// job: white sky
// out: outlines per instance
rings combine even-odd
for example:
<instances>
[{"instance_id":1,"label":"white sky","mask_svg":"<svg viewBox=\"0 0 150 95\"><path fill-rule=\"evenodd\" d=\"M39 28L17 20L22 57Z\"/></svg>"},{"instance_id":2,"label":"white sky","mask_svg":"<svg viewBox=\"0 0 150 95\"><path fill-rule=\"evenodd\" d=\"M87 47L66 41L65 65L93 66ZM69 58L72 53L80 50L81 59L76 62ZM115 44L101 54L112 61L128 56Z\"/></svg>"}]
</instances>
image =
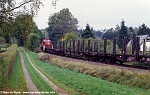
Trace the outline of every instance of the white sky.
<instances>
[{"instance_id":1,"label":"white sky","mask_svg":"<svg viewBox=\"0 0 150 95\"><path fill-rule=\"evenodd\" d=\"M51 5L52 4L51 0L44 0L43 5L44 3L44 7L41 7L40 11L39 11L37 16L35 17L35 21L39 29L43 29L47 27L48 27L48 20L49 16L55 12L59 12L61 9L65 8L69 8L70 12L74 15L74 17L78 19L79 23L78 25L80 29L81 27L83 30L88 22L90 26L97 30L114 27L122 21L123 18L126 22L126 26L130 26L137 27L142 24L145 23L149 28L150 26L150 0L58 0L56 8Z\"/></svg>"}]
</instances>

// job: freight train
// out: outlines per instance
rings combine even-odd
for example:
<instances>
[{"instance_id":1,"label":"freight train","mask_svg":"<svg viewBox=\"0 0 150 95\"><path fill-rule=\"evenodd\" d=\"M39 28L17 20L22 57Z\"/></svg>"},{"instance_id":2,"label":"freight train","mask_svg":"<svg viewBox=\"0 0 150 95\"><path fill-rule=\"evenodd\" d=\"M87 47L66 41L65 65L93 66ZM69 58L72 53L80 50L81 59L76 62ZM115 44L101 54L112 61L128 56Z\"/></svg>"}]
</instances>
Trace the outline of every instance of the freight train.
<instances>
[{"instance_id":1,"label":"freight train","mask_svg":"<svg viewBox=\"0 0 150 95\"><path fill-rule=\"evenodd\" d=\"M133 44L133 42L131 42L132 44L131 43L130 54L127 50L127 38L124 38L122 42L122 49L120 49L120 53L119 54L116 48L117 44L116 38L113 39L112 43L112 52L107 52L109 51L107 47L108 47L108 40L106 39L101 40L103 45L101 48L100 40L95 40L91 42L91 40L78 40L64 41L60 41L58 42L52 41L48 39L44 39L42 42L42 44L41 49L46 52L58 55L71 57L74 58L89 60L91 60L99 62L104 62L114 64L118 63L121 64L125 62L142 62L146 64L150 64L150 56L145 54L146 51L145 48L146 41L143 41L143 50L141 54L140 49L140 39L141 38L137 37L135 43L137 44Z\"/></svg>"}]
</instances>

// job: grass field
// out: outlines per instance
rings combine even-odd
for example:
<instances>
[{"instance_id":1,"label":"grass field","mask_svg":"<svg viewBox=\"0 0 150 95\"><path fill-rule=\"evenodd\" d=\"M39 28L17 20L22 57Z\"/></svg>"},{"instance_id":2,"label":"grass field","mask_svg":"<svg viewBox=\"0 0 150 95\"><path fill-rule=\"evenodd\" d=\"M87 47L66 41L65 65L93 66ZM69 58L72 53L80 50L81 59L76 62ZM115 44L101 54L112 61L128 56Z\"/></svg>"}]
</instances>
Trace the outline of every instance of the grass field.
<instances>
[{"instance_id":1,"label":"grass field","mask_svg":"<svg viewBox=\"0 0 150 95\"><path fill-rule=\"evenodd\" d=\"M19 92L20 90L20 92L27 91L26 83L24 77L23 71L21 66L20 57L19 53L17 51L17 55L15 64L11 75L5 87L1 89L3 89L3 91L15 91ZM25 94L21 94L19 95L23 95Z\"/></svg>"},{"instance_id":2,"label":"grass field","mask_svg":"<svg viewBox=\"0 0 150 95\"><path fill-rule=\"evenodd\" d=\"M121 85L114 83L110 82L100 79L87 75L78 73L78 72L67 70L69 69L63 69L56 66L52 65L48 63L45 63L39 60L38 59L38 55L36 53L30 52L28 50L27 54L28 53L34 64L38 69L42 72L50 79L58 85L63 88L68 87L78 92L80 92L80 94L91 95L150 95L150 91L138 88L132 88L127 86ZM65 89L69 91L71 95L78 95L73 93L72 94L71 90Z\"/></svg>"},{"instance_id":3,"label":"grass field","mask_svg":"<svg viewBox=\"0 0 150 95\"><path fill-rule=\"evenodd\" d=\"M65 69L67 69L88 75L99 78L100 79L107 80L111 82L114 82L118 84L125 85L132 87L135 87L145 89L149 89L150 91L150 71L140 70L128 68L123 68L115 66L100 64L95 63L97 62L91 62L79 60L78 61L73 59L63 58L59 56L49 55L45 54L47 53L38 53L38 55L40 58L42 60L56 66ZM90 63L91 64L86 64L86 63ZM47 58L45 59L43 60L43 58Z\"/></svg>"},{"instance_id":4,"label":"grass field","mask_svg":"<svg viewBox=\"0 0 150 95\"><path fill-rule=\"evenodd\" d=\"M56 92L41 78L40 76L31 65L27 57L22 49L20 49L23 55L25 64L29 73L31 77L31 78L40 92L43 92L41 91L46 92ZM53 93L50 95L57 95L57 93ZM49 95L47 94L42 94L45 95Z\"/></svg>"}]
</instances>

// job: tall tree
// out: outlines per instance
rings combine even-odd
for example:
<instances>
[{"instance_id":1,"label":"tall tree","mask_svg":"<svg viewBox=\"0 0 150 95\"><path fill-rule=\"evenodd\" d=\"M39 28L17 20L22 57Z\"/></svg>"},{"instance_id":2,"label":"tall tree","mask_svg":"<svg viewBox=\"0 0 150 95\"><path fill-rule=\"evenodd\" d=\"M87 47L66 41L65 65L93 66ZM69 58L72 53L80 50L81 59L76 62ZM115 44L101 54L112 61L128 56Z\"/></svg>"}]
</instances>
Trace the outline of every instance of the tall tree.
<instances>
[{"instance_id":1,"label":"tall tree","mask_svg":"<svg viewBox=\"0 0 150 95\"><path fill-rule=\"evenodd\" d=\"M126 21L122 20L121 25L121 29L119 30L117 43L120 49L122 46L122 42L125 36L126 37L128 38L127 27L125 26L125 22Z\"/></svg>"},{"instance_id":2,"label":"tall tree","mask_svg":"<svg viewBox=\"0 0 150 95\"><path fill-rule=\"evenodd\" d=\"M48 26L47 30L49 34L49 38L52 40L57 40L62 38L65 33L69 32L73 32L77 30L77 28L78 20L75 18L74 17L71 12L70 12L68 8L65 8L61 10L59 11L61 12L55 13L49 17L49 19L48 23L49 27Z\"/></svg>"},{"instance_id":3,"label":"tall tree","mask_svg":"<svg viewBox=\"0 0 150 95\"><path fill-rule=\"evenodd\" d=\"M90 38L95 38L94 34L93 34L89 25L88 23L86 26L86 28L81 35L83 39L86 39L92 37Z\"/></svg>"},{"instance_id":4,"label":"tall tree","mask_svg":"<svg viewBox=\"0 0 150 95\"><path fill-rule=\"evenodd\" d=\"M39 9L40 7L41 4L42 6L42 1L40 0L17 0L19 1L13 0L0 0L0 27L1 29L1 25L4 23L2 22L9 21L9 18L14 18L19 15L24 13L25 14L27 13L31 15L35 15Z\"/></svg>"},{"instance_id":5,"label":"tall tree","mask_svg":"<svg viewBox=\"0 0 150 95\"><path fill-rule=\"evenodd\" d=\"M7 42L12 42L13 35L14 33L13 34L14 30L13 32L14 28L14 25L13 25L15 18L23 14L25 14L23 15L29 14L33 16L36 14L40 7L41 4L42 6L42 4L41 0L0 0L0 34L5 37Z\"/></svg>"},{"instance_id":6,"label":"tall tree","mask_svg":"<svg viewBox=\"0 0 150 95\"><path fill-rule=\"evenodd\" d=\"M21 14L23 15L19 15L15 20L16 32L16 37L22 40L23 40L23 44L26 45L27 45L27 39L29 34L34 31L35 27L35 22L34 24L33 17L31 15L27 14Z\"/></svg>"},{"instance_id":7,"label":"tall tree","mask_svg":"<svg viewBox=\"0 0 150 95\"><path fill-rule=\"evenodd\" d=\"M140 27L139 25L138 35L148 35L149 34L150 36L150 28L148 27L144 24L143 23Z\"/></svg>"}]
</instances>

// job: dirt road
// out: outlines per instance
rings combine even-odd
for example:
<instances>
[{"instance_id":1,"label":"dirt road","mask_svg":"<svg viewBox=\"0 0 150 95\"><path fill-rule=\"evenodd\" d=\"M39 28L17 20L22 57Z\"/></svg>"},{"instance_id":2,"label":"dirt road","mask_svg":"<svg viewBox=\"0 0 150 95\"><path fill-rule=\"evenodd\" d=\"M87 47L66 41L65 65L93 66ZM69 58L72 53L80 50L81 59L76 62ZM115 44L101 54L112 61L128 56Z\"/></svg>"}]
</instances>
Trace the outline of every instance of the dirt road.
<instances>
[{"instance_id":1,"label":"dirt road","mask_svg":"<svg viewBox=\"0 0 150 95\"><path fill-rule=\"evenodd\" d=\"M36 93L30 93L33 92L39 92L39 91L33 82L28 72L28 70L27 70L25 65L23 56L21 52L20 51L19 49L20 57L21 62L24 75L26 81L27 89L29 93L28 95L34 95L32 94L36 95L34 94ZM35 94L37 95L41 95L42 94Z\"/></svg>"},{"instance_id":2,"label":"dirt road","mask_svg":"<svg viewBox=\"0 0 150 95\"><path fill-rule=\"evenodd\" d=\"M41 71L36 68L36 67L32 62L30 58L26 52L25 53L31 65L38 73L42 78L43 80L47 82L48 85L54 89L54 91L60 95L69 95L67 92L56 85L45 76ZM21 56L21 60L23 60L22 53L20 51ZM27 78L27 80L28 80L28 79ZM33 83L33 85L34 85L34 84Z\"/></svg>"}]
</instances>

